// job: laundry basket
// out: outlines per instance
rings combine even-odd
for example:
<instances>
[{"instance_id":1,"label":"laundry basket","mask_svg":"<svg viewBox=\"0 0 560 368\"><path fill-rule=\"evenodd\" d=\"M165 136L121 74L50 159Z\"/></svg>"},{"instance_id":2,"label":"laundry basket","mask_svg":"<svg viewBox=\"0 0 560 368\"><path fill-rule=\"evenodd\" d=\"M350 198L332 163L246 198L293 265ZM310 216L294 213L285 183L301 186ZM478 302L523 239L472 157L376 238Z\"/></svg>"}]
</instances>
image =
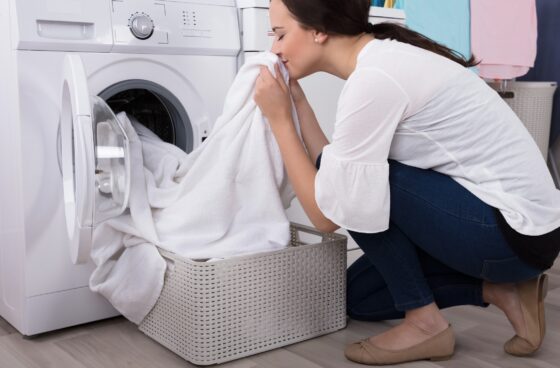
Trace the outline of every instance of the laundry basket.
<instances>
[{"instance_id":1,"label":"laundry basket","mask_svg":"<svg viewBox=\"0 0 560 368\"><path fill-rule=\"evenodd\" d=\"M139 330L188 361L198 365L217 364L294 343L339 330L346 327L346 237L340 234L324 233L303 225L291 224L291 245L282 250L232 258L211 262L196 262L165 251L161 254L173 264L167 274L162 292L154 308L139 325Z\"/></svg>"},{"instance_id":2,"label":"laundry basket","mask_svg":"<svg viewBox=\"0 0 560 368\"><path fill-rule=\"evenodd\" d=\"M491 83L492 87L500 92L500 94L524 124L536 142L545 160L547 159L553 102L553 96L557 86L556 82L509 82L505 85L501 85L497 83Z\"/></svg>"}]
</instances>

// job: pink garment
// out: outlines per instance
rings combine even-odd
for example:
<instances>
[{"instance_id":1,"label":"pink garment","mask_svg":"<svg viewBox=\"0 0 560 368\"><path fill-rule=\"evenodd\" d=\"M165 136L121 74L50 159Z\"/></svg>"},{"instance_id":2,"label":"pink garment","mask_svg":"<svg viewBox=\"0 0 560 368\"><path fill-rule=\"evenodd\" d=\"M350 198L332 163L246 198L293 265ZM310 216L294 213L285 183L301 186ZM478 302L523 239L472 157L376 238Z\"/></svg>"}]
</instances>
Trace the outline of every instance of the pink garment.
<instances>
[{"instance_id":1,"label":"pink garment","mask_svg":"<svg viewBox=\"0 0 560 368\"><path fill-rule=\"evenodd\" d=\"M481 77L489 79L512 79L526 74L531 66L533 68L537 50L537 20L535 0L471 0L471 35L472 51L475 57L482 62L479 66L479 73Z\"/></svg>"}]
</instances>

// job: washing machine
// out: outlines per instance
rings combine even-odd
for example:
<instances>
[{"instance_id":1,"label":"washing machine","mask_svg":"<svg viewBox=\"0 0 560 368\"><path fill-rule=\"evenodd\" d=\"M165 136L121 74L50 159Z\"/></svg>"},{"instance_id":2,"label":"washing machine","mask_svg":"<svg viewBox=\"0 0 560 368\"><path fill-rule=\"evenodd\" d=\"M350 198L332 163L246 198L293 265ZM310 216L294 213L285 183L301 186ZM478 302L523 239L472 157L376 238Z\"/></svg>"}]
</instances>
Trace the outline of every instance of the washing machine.
<instances>
[{"instance_id":1,"label":"washing machine","mask_svg":"<svg viewBox=\"0 0 560 368\"><path fill-rule=\"evenodd\" d=\"M330 74L320 72L304 78L299 81L307 97L326 136L330 139L334 129L337 102L344 83L344 81ZM259 52L270 49L274 38L268 14L269 0L238 0L237 4L241 11L241 18L243 41L243 54L246 59ZM376 7L370 7L369 16L370 22L374 24L385 22L404 24L406 19L404 10L399 9ZM291 221L311 225L311 224L300 203L295 199L288 211L288 216ZM344 229L337 231L348 236L348 265L354 262L362 253L357 245Z\"/></svg>"},{"instance_id":2,"label":"washing machine","mask_svg":"<svg viewBox=\"0 0 560 368\"><path fill-rule=\"evenodd\" d=\"M241 47L238 9L234 0L169 1L165 0L5 0L0 3L0 110L3 115L0 125L0 169L2 173L0 199L0 315L24 335L31 335L114 316L118 314L104 298L90 291L88 285L93 266L87 255L92 227L108 213L122 212L127 190L126 170L128 165L126 136L113 115L123 110L154 131L161 139L176 145L187 152L197 148L212 129L212 124L221 112L226 94L236 74Z\"/></svg>"}]
</instances>

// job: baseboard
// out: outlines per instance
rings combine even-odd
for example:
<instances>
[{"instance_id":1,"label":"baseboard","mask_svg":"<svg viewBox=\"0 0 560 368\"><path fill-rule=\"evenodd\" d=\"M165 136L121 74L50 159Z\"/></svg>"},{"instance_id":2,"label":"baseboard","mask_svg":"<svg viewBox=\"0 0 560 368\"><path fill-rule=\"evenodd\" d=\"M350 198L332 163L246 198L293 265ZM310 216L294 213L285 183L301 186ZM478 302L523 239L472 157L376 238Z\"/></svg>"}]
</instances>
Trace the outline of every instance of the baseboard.
<instances>
[{"instance_id":1,"label":"baseboard","mask_svg":"<svg viewBox=\"0 0 560 368\"><path fill-rule=\"evenodd\" d=\"M52 293L26 298L23 319L23 328L18 329L24 336L30 336L67 327L73 326L108 318L120 315L101 294L93 293L87 286L79 288Z\"/></svg>"}]
</instances>

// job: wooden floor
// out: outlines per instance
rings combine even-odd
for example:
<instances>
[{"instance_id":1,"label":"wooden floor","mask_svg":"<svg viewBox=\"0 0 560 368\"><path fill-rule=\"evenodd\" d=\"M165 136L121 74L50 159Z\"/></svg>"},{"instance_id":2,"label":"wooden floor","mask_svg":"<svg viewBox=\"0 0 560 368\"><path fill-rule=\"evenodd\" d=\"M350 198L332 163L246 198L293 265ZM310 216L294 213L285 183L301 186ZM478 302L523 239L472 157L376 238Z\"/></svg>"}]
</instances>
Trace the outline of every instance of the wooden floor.
<instances>
[{"instance_id":1,"label":"wooden floor","mask_svg":"<svg viewBox=\"0 0 560 368\"><path fill-rule=\"evenodd\" d=\"M128 367L132 368L181 367L194 367L138 331L135 325L122 318L116 318L44 334L30 339L24 338L12 327L0 318L0 368L97 368ZM537 367L548 368L560 368L560 261L549 272L549 292L546 302L547 324L547 335L540 351L533 358L515 358L503 352L502 345L514 333L503 314L495 308L455 307L444 311L455 329L457 342L455 355L451 360L442 362L418 362L400 365L394 367L413 367L492 368L496 367L519 368ZM345 360L342 351L346 344L383 331L398 322L372 323L349 321L347 328L338 332L215 367L240 368L264 367L269 368L327 368L364 367Z\"/></svg>"}]
</instances>

